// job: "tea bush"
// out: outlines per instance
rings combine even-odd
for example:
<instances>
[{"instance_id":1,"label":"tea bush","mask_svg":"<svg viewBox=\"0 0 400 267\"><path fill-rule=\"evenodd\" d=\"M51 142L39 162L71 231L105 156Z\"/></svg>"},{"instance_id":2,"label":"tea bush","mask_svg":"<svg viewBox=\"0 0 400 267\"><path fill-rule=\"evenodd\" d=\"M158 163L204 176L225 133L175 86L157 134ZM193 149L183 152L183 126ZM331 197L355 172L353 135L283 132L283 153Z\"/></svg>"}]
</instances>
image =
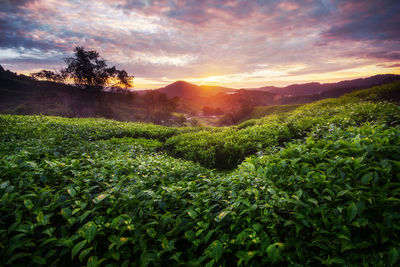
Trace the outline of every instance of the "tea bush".
<instances>
[{"instance_id":1,"label":"tea bush","mask_svg":"<svg viewBox=\"0 0 400 267\"><path fill-rule=\"evenodd\" d=\"M389 103L361 102L359 98L346 96L339 99L325 100L302 106L289 113L277 114L254 121L246 127L208 128L171 128L147 124L121 123L100 119L69 119L39 116L0 116L0 266L200 266L314 266L327 265L350 266L395 266L399 265L400 235L400 144L399 107ZM240 165L230 172L210 170L195 162L173 158L165 152L199 162L206 166L225 168ZM379 88L373 88L375 97L381 93Z\"/></svg>"},{"instance_id":2,"label":"tea bush","mask_svg":"<svg viewBox=\"0 0 400 267\"><path fill-rule=\"evenodd\" d=\"M179 134L173 136L166 141L166 148L170 150L172 155L186 159L196 161L207 167L225 169L231 169L244 160L246 156L254 154L258 151L274 148L292 140L301 138L314 131L322 131L332 124L341 127L357 126L367 122L380 122L393 125L400 123L400 108L389 103L360 102L355 100L349 101L344 101L345 99L333 100L329 99L306 105L298 108L293 112L269 116L246 128L227 128L218 132L203 131Z\"/></svg>"},{"instance_id":3,"label":"tea bush","mask_svg":"<svg viewBox=\"0 0 400 267\"><path fill-rule=\"evenodd\" d=\"M279 244L277 258L285 265L297 263L303 265L327 265L338 264L342 265L387 266L397 262L398 256L400 228L400 190L400 127L385 129L381 126L366 125L360 128L352 128L345 131L333 126L322 138L310 136L304 141L290 143L276 154L249 159L241 165L234 175L243 180L252 180L252 189L259 192L260 201L255 200L252 202L267 205L268 215L259 217L265 220L269 218L267 235L275 242ZM269 193L261 195L263 187ZM266 203L261 202L262 197Z\"/></svg>"},{"instance_id":4,"label":"tea bush","mask_svg":"<svg viewBox=\"0 0 400 267\"><path fill-rule=\"evenodd\" d=\"M89 140L108 139L114 137L127 137L156 139L162 141L181 131L191 129L183 129L161 126L148 123L132 123L120 122L111 120L94 118L66 118L46 116L28 116L0 115L0 123L4 128L0 137L5 138L38 138L49 137L55 140Z\"/></svg>"},{"instance_id":5,"label":"tea bush","mask_svg":"<svg viewBox=\"0 0 400 267\"><path fill-rule=\"evenodd\" d=\"M157 141L126 138L94 141L68 142L62 155L44 139L22 140L1 143L0 180L0 256L2 264L13 265L101 265L115 266L180 265L249 265L254 266L277 265L354 264L363 263L377 266L395 264L398 258L399 214L400 129L396 127L367 125L343 130L331 124L328 130L311 135L303 142L295 140L267 156L254 157L247 160L231 173L216 173L190 162L175 159L155 151L159 149Z\"/></svg>"}]
</instances>

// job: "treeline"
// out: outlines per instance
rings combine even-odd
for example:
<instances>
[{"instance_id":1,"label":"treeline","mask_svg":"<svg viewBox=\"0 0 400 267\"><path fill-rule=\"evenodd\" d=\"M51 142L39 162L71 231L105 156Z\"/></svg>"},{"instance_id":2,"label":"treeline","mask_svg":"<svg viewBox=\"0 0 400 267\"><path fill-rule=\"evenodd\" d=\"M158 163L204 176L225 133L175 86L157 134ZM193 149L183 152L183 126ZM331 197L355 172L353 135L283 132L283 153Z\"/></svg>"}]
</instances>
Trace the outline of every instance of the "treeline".
<instances>
[{"instance_id":1,"label":"treeline","mask_svg":"<svg viewBox=\"0 0 400 267\"><path fill-rule=\"evenodd\" d=\"M108 67L106 61L95 51L87 51L81 47L76 47L74 57L66 58L67 67L58 71L43 70L30 74L32 76L18 75L0 66L0 112L8 114L19 114L23 115L34 114L52 115L68 117L101 117L123 121L142 121L168 125L179 125L184 123L181 117L174 117L173 113L179 105L179 98L169 98L163 92L151 91L141 94L135 93L132 89L134 76L130 76L125 70L119 70L114 66Z\"/></svg>"}]
</instances>

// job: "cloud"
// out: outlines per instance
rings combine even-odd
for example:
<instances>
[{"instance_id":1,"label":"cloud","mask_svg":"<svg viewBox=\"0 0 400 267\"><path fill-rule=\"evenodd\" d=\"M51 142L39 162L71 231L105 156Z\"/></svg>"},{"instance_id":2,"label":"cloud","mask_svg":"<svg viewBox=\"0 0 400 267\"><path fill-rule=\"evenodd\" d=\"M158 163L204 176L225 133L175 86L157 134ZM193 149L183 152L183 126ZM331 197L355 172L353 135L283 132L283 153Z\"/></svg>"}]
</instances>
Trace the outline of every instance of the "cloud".
<instances>
[{"instance_id":1,"label":"cloud","mask_svg":"<svg viewBox=\"0 0 400 267\"><path fill-rule=\"evenodd\" d=\"M27 36L27 32L29 32L30 28L33 29L38 25L32 25L32 23L24 20L22 18L18 18L18 20L14 20L9 16L4 19L0 17L0 47L5 48L15 48L19 49L22 48L26 48L30 49L32 48L36 48L44 50L47 50L53 46L53 45L46 42L42 40L35 40Z\"/></svg>"},{"instance_id":2,"label":"cloud","mask_svg":"<svg viewBox=\"0 0 400 267\"><path fill-rule=\"evenodd\" d=\"M383 0L379 1L337 1L338 12L336 12L333 19L333 26L326 31L322 33L322 37L331 40L344 40L367 41L383 41L387 40L396 41L400 41L400 16L398 15L400 12L400 5L398 1L394 0Z\"/></svg>"},{"instance_id":3,"label":"cloud","mask_svg":"<svg viewBox=\"0 0 400 267\"><path fill-rule=\"evenodd\" d=\"M209 77L230 78L243 82L245 78L262 83L263 76L266 84L277 73L283 78L298 77L311 74L326 75L330 73L380 64L394 65L400 62L399 39L399 2L386 0L374 1L357 1L323 0L319 1L299 0L295 1L235 0L106 0L93 2L80 0L55 1L51 0L9 0L0 4L0 48L13 50L19 55L12 58L0 55L0 61L16 65L16 69L43 68L56 65L55 60L63 64L62 58L71 54L74 47L79 45L96 50L112 65L125 69L137 77L158 82L180 79L200 80Z\"/></svg>"},{"instance_id":4,"label":"cloud","mask_svg":"<svg viewBox=\"0 0 400 267\"><path fill-rule=\"evenodd\" d=\"M27 3L37 1L35 0L2 0L0 3L0 10L3 12L9 13L13 13L17 12L24 7Z\"/></svg>"}]
</instances>

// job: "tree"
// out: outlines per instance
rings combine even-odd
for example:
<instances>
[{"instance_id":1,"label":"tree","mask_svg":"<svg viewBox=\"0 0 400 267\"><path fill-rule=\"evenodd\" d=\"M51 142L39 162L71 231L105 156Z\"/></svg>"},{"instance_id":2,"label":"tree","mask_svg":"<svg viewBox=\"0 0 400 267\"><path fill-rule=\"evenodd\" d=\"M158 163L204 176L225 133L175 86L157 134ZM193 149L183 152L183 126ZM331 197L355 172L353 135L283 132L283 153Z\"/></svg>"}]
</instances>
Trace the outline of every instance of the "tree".
<instances>
[{"instance_id":1,"label":"tree","mask_svg":"<svg viewBox=\"0 0 400 267\"><path fill-rule=\"evenodd\" d=\"M31 73L31 77L37 79L42 79L60 83L64 81L65 79L65 75L62 74L64 73L59 73L51 71L46 70L42 70L40 71L35 73Z\"/></svg>"},{"instance_id":2,"label":"tree","mask_svg":"<svg viewBox=\"0 0 400 267\"><path fill-rule=\"evenodd\" d=\"M210 107L208 106L204 106L202 110L203 111L203 115L207 116L214 115L222 115L224 113L222 109L218 107L216 108Z\"/></svg>"},{"instance_id":3,"label":"tree","mask_svg":"<svg viewBox=\"0 0 400 267\"><path fill-rule=\"evenodd\" d=\"M133 76L129 76L125 70L117 70L115 66L111 67L108 67L105 60L101 57L97 51L87 51L82 47L76 47L74 50L74 57L69 57L64 59L68 66L62 71L63 74L73 79L76 86L87 89L98 91L103 90L106 85L128 88L133 86L132 79L133 81Z\"/></svg>"},{"instance_id":4,"label":"tree","mask_svg":"<svg viewBox=\"0 0 400 267\"><path fill-rule=\"evenodd\" d=\"M70 57L63 59L67 65L67 67L59 72L54 72L46 70L42 70L39 72L30 74L33 78L47 80L62 83L69 80L74 80L75 86L96 91L102 91L106 86L110 86L113 89L118 88L119 90L114 91L124 90L133 87L133 80L134 76L130 76L125 70L118 70L115 66L111 67L108 67L105 59L101 58L98 52L93 50L86 50L82 47L79 46L74 48L74 57Z\"/></svg>"},{"instance_id":5,"label":"tree","mask_svg":"<svg viewBox=\"0 0 400 267\"><path fill-rule=\"evenodd\" d=\"M218 122L219 125L229 125L238 123L243 120L251 113L254 108L254 106L253 102L249 101L243 101L241 104L240 108L236 110L232 110L232 111L224 115Z\"/></svg>"},{"instance_id":6,"label":"tree","mask_svg":"<svg viewBox=\"0 0 400 267\"><path fill-rule=\"evenodd\" d=\"M179 98L175 97L171 99L168 99L167 94L157 91L149 90L143 97L143 101L145 106L146 114L145 120L157 123L162 123L169 119L172 113L178 107Z\"/></svg>"}]
</instances>

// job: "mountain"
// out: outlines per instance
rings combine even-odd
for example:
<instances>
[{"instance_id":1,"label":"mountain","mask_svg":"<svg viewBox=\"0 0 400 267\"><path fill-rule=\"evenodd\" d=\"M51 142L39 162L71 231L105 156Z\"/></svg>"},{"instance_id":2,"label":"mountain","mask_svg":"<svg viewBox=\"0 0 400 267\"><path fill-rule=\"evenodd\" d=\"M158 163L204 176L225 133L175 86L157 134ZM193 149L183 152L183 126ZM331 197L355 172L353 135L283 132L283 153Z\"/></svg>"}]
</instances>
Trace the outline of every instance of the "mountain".
<instances>
[{"instance_id":1,"label":"mountain","mask_svg":"<svg viewBox=\"0 0 400 267\"><path fill-rule=\"evenodd\" d=\"M153 103L146 96L149 90L138 90L123 93L110 90L96 95L91 92L67 85L46 81L40 81L5 70L0 65L0 113L19 114L35 114L58 115L69 117L95 117L102 116L124 121L148 120L148 102ZM303 104L326 98L338 97L344 94L357 90L400 80L400 75L387 74L389 75L378 75L367 78L324 84L315 82L304 84L295 84L280 88L272 86L267 86L254 89L235 89L217 86L200 86L183 81L178 81L164 87L154 90L165 94L173 101L179 104L175 112L192 115L200 115L205 107L219 109L226 113L241 113L254 107L289 104ZM179 97L179 99L172 100L170 98Z\"/></svg>"},{"instance_id":2,"label":"mountain","mask_svg":"<svg viewBox=\"0 0 400 267\"><path fill-rule=\"evenodd\" d=\"M343 81L335 83L328 83L322 84L318 82L313 82L302 84L295 84L284 87L266 86L258 88L252 88L234 89L225 87L213 86L200 86L183 81L178 81L162 88L156 89L166 94L170 97L181 97L179 111L183 112L188 111L188 107L196 107L189 112L195 114L194 110L201 111L203 107L207 106L215 108L221 108L224 112L241 109L243 105L262 106L288 104L299 104L311 102L326 98L337 97L353 91L400 80L400 75L388 74L384 75L377 75L370 77Z\"/></svg>"},{"instance_id":3,"label":"mountain","mask_svg":"<svg viewBox=\"0 0 400 267\"><path fill-rule=\"evenodd\" d=\"M280 87L268 86L257 88L254 90L268 91L268 92L280 94L284 96L300 96L322 94L327 91L330 91L330 93L326 94L325 97L337 97L344 94L344 93L348 93L357 89L361 89L379 85L386 83L389 83L400 80L400 75L390 74L385 74L381 75L377 75L366 78L361 78L352 80L348 80L335 83L327 83L323 84L316 82L301 84L295 84L284 87Z\"/></svg>"},{"instance_id":4,"label":"mountain","mask_svg":"<svg viewBox=\"0 0 400 267\"><path fill-rule=\"evenodd\" d=\"M202 97L209 97L217 94L222 93L234 92L236 90L230 88L215 86L200 86L190 83L183 81L177 81L167 86L159 89L156 89L166 94L170 97L174 97L177 96L184 99L192 99Z\"/></svg>"},{"instance_id":5,"label":"mountain","mask_svg":"<svg viewBox=\"0 0 400 267\"><path fill-rule=\"evenodd\" d=\"M181 106L178 110L182 110L182 105L188 105L198 107L201 109L206 106L215 108L219 108L225 111L229 111L241 108L244 105L261 106L273 104L274 100L281 97L275 93L267 92L256 90L251 90L235 89L217 86L208 86L204 85L200 86L183 81L178 81L157 90L164 93L169 97L181 97Z\"/></svg>"}]
</instances>

